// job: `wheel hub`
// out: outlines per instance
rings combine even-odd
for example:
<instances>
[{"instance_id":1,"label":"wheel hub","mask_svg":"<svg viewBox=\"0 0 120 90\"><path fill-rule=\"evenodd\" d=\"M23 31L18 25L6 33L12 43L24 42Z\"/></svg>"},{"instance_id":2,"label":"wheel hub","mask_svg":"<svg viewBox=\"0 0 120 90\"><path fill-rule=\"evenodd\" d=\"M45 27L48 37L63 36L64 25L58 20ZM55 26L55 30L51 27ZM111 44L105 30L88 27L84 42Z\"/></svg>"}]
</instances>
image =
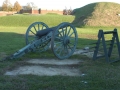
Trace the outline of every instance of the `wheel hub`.
<instances>
[{"instance_id":1,"label":"wheel hub","mask_svg":"<svg viewBox=\"0 0 120 90\"><path fill-rule=\"evenodd\" d=\"M64 41L63 42L64 45L66 45L70 43L69 37L65 37Z\"/></svg>"}]
</instances>

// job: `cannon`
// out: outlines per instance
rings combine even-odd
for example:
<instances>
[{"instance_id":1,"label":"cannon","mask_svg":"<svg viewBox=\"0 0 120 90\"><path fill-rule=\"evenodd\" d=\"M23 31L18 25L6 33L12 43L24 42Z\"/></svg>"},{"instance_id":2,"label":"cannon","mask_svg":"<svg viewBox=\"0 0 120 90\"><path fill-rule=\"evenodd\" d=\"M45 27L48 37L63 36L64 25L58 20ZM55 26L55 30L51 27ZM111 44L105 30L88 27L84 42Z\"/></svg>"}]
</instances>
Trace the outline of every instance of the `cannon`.
<instances>
[{"instance_id":1,"label":"cannon","mask_svg":"<svg viewBox=\"0 0 120 90\"><path fill-rule=\"evenodd\" d=\"M77 40L78 38L76 29L71 23L65 22L61 23L57 26L49 28L45 23L41 22L35 22L31 24L28 28L26 32L25 37L26 46L22 48L13 54L9 56L9 59L15 59L22 56L27 53L30 52L42 52L48 50L48 49L51 45L51 48L55 56L59 59L65 59L70 57L74 52L76 48L77 44Z\"/></svg>"}]
</instances>

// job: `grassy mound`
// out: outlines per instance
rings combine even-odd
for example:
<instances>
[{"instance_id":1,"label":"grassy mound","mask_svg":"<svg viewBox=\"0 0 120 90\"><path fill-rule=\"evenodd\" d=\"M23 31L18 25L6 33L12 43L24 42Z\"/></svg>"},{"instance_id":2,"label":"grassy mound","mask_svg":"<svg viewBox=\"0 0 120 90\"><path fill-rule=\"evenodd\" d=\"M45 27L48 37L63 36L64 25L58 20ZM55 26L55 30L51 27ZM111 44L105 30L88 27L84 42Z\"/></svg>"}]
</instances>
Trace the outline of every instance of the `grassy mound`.
<instances>
[{"instance_id":1,"label":"grassy mound","mask_svg":"<svg viewBox=\"0 0 120 90\"><path fill-rule=\"evenodd\" d=\"M72 22L77 26L117 26L115 27L120 26L120 16L117 14L120 14L120 4L109 2L98 2L100 3L95 3L89 4L81 8L78 8L73 11L73 15L75 15L75 20Z\"/></svg>"}]
</instances>

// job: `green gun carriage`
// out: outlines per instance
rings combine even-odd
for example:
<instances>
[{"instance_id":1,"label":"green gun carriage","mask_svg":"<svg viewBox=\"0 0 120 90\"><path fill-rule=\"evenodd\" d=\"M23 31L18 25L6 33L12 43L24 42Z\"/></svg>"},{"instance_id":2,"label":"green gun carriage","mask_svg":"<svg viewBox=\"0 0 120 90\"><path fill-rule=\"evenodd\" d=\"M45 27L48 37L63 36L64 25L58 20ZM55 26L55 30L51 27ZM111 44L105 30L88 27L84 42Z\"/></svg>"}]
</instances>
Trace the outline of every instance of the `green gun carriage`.
<instances>
[{"instance_id":1,"label":"green gun carriage","mask_svg":"<svg viewBox=\"0 0 120 90\"><path fill-rule=\"evenodd\" d=\"M28 28L25 35L26 46L16 52L8 57L7 58L11 59L15 59L22 56L27 53L30 52L42 52L48 50L50 47L51 45L51 48L55 56L59 59L65 59L70 57L74 52L76 48L77 44L77 40L78 38L76 29L71 23L65 22L61 23L57 26L49 28L45 23L41 22L35 22L31 24Z\"/></svg>"}]
</instances>

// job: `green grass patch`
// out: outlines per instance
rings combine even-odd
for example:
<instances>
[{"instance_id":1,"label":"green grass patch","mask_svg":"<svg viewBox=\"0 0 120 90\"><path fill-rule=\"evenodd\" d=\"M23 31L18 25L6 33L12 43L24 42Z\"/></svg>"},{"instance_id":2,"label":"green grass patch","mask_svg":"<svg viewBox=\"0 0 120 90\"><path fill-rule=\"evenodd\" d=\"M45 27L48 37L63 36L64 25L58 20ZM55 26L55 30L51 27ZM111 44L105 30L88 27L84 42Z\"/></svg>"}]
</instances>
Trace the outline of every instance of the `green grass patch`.
<instances>
[{"instance_id":1,"label":"green grass patch","mask_svg":"<svg viewBox=\"0 0 120 90\"><path fill-rule=\"evenodd\" d=\"M9 60L2 62L0 62L0 90L119 90L120 86L120 62L110 63L112 64L107 63L104 58L94 61L90 58L87 57L83 55L74 55L69 58L70 59L77 59L82 60L84 61L80 63L79 68L79 69L82 74L86 74L83 76L76 76L72 77L68 76L45 76L27 75L9 76L5 76L4 73L9 70L10 70L16 67L23 66L26 64L25 61L32 58L37 58L41 59L44 58L51 59L56 58L50 49L48 51L41 53L31 53L27 54L20 58L15 60ZM7 27L1 26L0 29L0 48L1 46L0 53L1 57L3 57L3 55L10 55L14 53L16 51L25 46L25 35L26 29L29 27ZM96 35L98 32L99 28L77 28L79 39L78 43L77 48L79 48L83 47L89 43L93 42L97 39L91 38L92 39L88 38L88 37ZM109 30L114 29L112 28L104 28L102 29ZM90 36L87 35L89 34ZM86 37L85 35L86 33Z\"/></svg>"},{"instance_id":2,"label":"green grass patch","mask_svg":"<svg viewBox=\"0 0 120 90\"><path fill-rule=\"evenodd\" d=\"M49 14L45 14L47 15L18 15L6 16L0 17L0 26L11 27L27 27L34 22L43 22L47 24L47 25L51 27L52 26L56 26L61 23L64 22L72 22L74 20L74 16L59 15Z\"/></svg>"}]
</instances>

